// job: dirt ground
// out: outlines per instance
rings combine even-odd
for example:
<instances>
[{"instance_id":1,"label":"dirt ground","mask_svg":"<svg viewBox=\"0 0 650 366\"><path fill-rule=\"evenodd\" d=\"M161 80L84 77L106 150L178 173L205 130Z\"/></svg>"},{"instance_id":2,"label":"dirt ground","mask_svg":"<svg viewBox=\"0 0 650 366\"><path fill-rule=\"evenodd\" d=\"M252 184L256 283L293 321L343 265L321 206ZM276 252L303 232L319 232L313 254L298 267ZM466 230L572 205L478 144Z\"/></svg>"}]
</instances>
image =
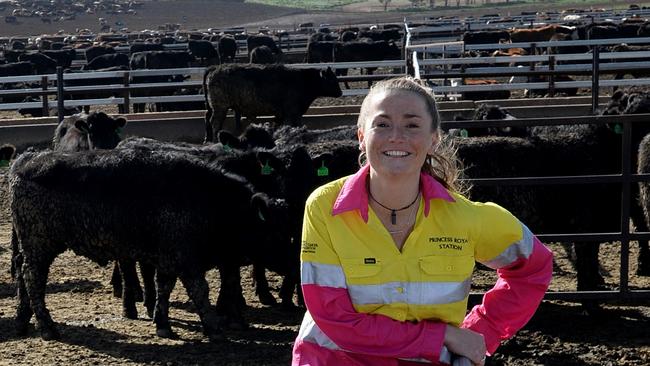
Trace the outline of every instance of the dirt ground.
<instances>
[{"instance_id":1,"label":"dirt ground","mask_svg":"<svg viewBox=\"0 0 650 366\"><path fill-rule=\"evenodd\" d=\"M11 229L7 204L6 168L0 168L0 240L0 365L72 365L83 366L106 365L288 365L293 341L298 331L303 311L288 311L261 305L254 294L249 268L242 268L244 294L248 304L245 315L251 328L241 331L226 330L227 341L217 344L210 343L202 334L199 320L181 284L177 283L171 299L170 319L178 339L156 338L154 326L140 304L138 321L121 317L121 301L112 297L112 289L109 283L112 266L102 267L70 252L60 255L51 268L46 300L54 320L58 322L62 337L59 341L43 341L34 328L26 338L16 336L13 325L16 301L14 287L9 274ZM504 343L490 361L489 365L547 365L552 366L581 365L650 365L650 304L647 300L633 304L604 304L602 314L595 316L585 314L579 304L560 301L545 301L528 325L514 338ZM555 256L554 276L551 291L571 291L575 289L575 271L568 251L560 245L550 244ZM620 245L602 244L600 254L601 270L609 287L616 288L619 280ZM476 269L473 291L487 291L495 279L494 272ZM631 289L650 289L650 278L630 275ZM211 287L211 302L215 304L219 286L218 274L213 270L207 274ZM637 246L632 244L630 258L630 274L635 272ZM276 296L282 278L270 273L270 284Z\"/></svg>"},{"instance_id":2,"label":"dirt ground","mask_svg":"<svg viewBox=\"0 0 650 366\"><path fill-rule=\"evenodd\" d=\"M242 269L243 285L248 306L245 316L250 323L250 329L241 331L226 331L227 340L219 344L210 344L202 334L199 319L179 282L173 292L170 313L172 325L178 335L178 339L162 339L155 336L155 328L139 304L140 319L136 320L123 319L120 300L113 298L109 281L112 267L101 267L68 251L59 257L51 268L46 300L54 320L58 322L62 337L59 341L42 341L34 329L26 338L18 338L14 333L15 291L9 274L10 258L10 227L6 187L6 169L0 168L0 365L70 365L83 366L106 365L289 365L291 348L302 318L302 311L290 312L261 305L254 295L248 267ZM560 301L545 301L528 325L513 339L505 342L488 362L492 365L526 366L531 365L567 366L600 365L650 365L650 300L636 302L604 304L602 315L586 316L579 304ZM253 12L243 8L233 13L222 12L214 14L205 9L216 9L215 2L193 0L175 2L159 1L142 13L142 28L176 20L182 14L193 21L196 28L223 25L292 24L307 21L336 23L374 21L385 14L305 13L291 9L270 9ZM551 291L575 291L575 270L570 260L571 252L559 245L551 244L555 257L554 277ZM603 275L611 288L617 288L619 279L620 247L616 242L601 245L600 258ZM632 244L630 256L630 288L650 290L650 277L635 276L637 245ZM474 291L486 291L495 278L491 271L476 270ZM215 302L219 287L218 274L213 270L208 274L211 287L211 302ZM16 33L6 31L7 24L0 23L0 35L25 34L29 24L11 26ZM277 293L281 278L269 273L271 287ZM385 16L390 21L402 19L400 13L392 13ZM482 11L494 12L495 8ZM85 27L78 19L78 26Z\"/></svg>"}]
</instances>

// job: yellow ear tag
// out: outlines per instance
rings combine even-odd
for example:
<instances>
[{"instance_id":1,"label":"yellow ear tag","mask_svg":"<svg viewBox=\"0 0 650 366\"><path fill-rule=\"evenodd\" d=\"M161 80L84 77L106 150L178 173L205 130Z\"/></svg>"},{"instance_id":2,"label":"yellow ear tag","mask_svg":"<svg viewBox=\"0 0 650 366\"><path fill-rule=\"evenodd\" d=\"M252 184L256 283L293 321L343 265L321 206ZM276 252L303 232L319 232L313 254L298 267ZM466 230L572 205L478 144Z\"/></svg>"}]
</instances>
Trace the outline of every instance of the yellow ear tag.
<instances>
[{"instance_id":1,"label":"yellow ear tag","mask_svg":"<svg viewBox=\"0 0 650 366\"><path fill-rule=\"evenodd\" d=\"M317 176L321 177L323 176L327 176L329 175L329 171L327 167L324 166L324 161L322 161L322 165L321 167L317 169Z\"/></svg>"}]
</instances>

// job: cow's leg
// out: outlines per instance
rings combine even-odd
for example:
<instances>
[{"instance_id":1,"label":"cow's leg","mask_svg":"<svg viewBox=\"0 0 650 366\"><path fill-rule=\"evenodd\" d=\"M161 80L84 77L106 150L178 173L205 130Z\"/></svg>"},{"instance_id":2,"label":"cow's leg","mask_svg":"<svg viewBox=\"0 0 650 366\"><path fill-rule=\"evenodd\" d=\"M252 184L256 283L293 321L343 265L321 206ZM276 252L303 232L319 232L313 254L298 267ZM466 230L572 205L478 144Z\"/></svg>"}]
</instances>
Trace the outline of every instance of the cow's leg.
<instances>
[{"instance_id":1,"label":"cow's leg","mask_svg":"<svg viewBox=\"0 0 650 366\"><path fill-rule=\"evenodd\" d=\"M270 292L267 279L265 273L265 269L263 265L259 263L253 263L253 276L255 283L255 292L259 300L263 305L272 306L278 304L275 298Z\"/></svg>"},{"instance_id":2,"label":"cow's leg","mask_svg":"<svg viewBox=\"0 0 650 366\"><path fill-rule=\"evenodd\" d=\"M215 109L212 113L211 122L213 129L213 131L217 131L222 130L227 116L227 109Z\"/></svg>"},{"instance_id":3,"label":"cow's leg","mask_svg":"<svg viewBox=\"0 0 650 366\"><path fill-rule=\"evenodd\" d=\"M28 295L30 304L36 318L41 335L43 340L50 340L59 338L60 336L55 324L50 315L45 303L45 294L48 275L50 266L57 254L42 251L34 255L33 253L29 255L24 255L24 261L22 265L22 274L26 291Z\"/></svg>"},{"instance_id":4,"label":"cow's leg","mask_svg":"<svg viewBox=\"0 0 650 366\"><path fill-rule=\"evenodd\" d=\"M584 242L575 244L576 258L577 282L577 287L578 291L596 291L602 288L605 283L599 272L598 251L599 247L599 243L595 242ZM585 312L591 315L595 315L600 313L600 308L597 300L583 300L581 303Z\"/></svg>"},{"instance_id":5,"label":"cow's leg","mask_svg":"<svg viewBox=\"0 0 650 366\"><path fill-rule=\"evenodd\" d=\"M630 216L637 232L646 232L650 231L648 224L645 219L645 216L643 210L643 204L641 200L639 189L639 185L632 185L632 191L631 193L632 197L636 197L636 200L631 204L630 211ZM639 252L637 259L637 265L638 263L636 274L640 276L650 276L650 243L646 240L638 240Z\"/></svg>"},{"instance_id":6,"label":"cow's leg","mask_svg":"<svg viewBox=\"0 0 650 366\"><path fill-rule=\"evenodd\" d=\"M225 316L224 322L229 327L233 329L246 329L248 326L243 317L242 310L246 304L242 291L240 278L239 265L236 263L230 263L219 266L221 286L216 306L217 312L221 315Z\"/></svg>"},{"instance_id":7,"label":"cow's leg","mask_svg":"<svg viewBox=\"0 0 650 366\"><path fill-rule=\"evenodd\" d=\"M369 75L373 75L376 68L366 68L366 74ZM367 81L368 88L370 88L372 85L372 81L370 80Z\"/></svg>"},{"instance_id":8,"label":"cow's leg","mask_svg":"<svg viewBox=\"0 0 650 366\"><path fill-rule=\"evenodd\" d=\"M211 107L210 108L210 103L206 102L205 126L205 132L206 130L204 141L204 143L213 142L214 142L213 119L213 111Z\"/></svg>"},{"instance_id":9,"label":"cow's leg","mask_svg":"<svg viewBox=\"0 0 650 366\"><path fill-rule=\"evenodd\" d=\"M168 313L169 309L169 301L170 295L175 285L176 279L176 275L161 272L159 266L156 270L155 280L156 284L156 303L154 313L153 320L156 325L156 333L159 337L168 338L176 337L170 326Z\"/></svg>"},{"instance_id":10,"label":"cow's leg","mask_svg":"<svg viewBox=\"0 0 650 366\"><path fill-rule=\"evenodd\" d=\"M119 265L117 261L115 261L111 277L110 283L113 289L113 296L117 298L121 298L123 289L122 288L122 278Z\"/></svg>"},{"instance_id":11,"label":"cow's leg","mask_svg":"<svg viewBox=\"0 0 650 366\"><path fill-rule=\"evenodd\" d=\"M17 305L15 323L16 331L19 336L27 335L29 322L33 314L26 289L22 272L23 257L19 250L17 236L15 230L12 230L12 276L15 280L17 292L17 297L18 301Z\"/></svg>"},{"instance_id":12,"label":"cow's leg","mask_svg":"<svg viewBox=\"0 0 650 366\"><path fill-rule=\"evenodd\" d=\"M283 279L280 291L280 295L282 308L287 310L291 310L295 309L295 306L293 300L294 291L298 282L297 277L293 274L286 274Z\"/></svg>"},{"instance_id":13,"label":"cow's leg","mask_svg":"<svg viewBox=\"0 0 650 366\"><path fill-rule=\"evenodd\" d=\"M123 316L129 319L137 319L136 298L136 283L138 288L139 286L135 265L135 261L123 259L119 261L120 271L122 275L123 283L122 304Z\"/></svg>"},{"instance_id":14,"label":"cow's leg","mask_svg":"<svg viewBox=\"0 0 650 366\"><path fill-rule=\"evenodd\" d=\"M155 268L151 265L139 262L140 271L143 280L144 294L144 305L147 310L147 314L151 319L153 316L156 300L156 291L154 278L155 274Z\"/></svg>"},{"instance_id":15,"label":"cow's leg","mask_svg":"<svg viewBox=\"0 0 650 366\"><path fill-rule=\"evenodd\" d=\"M585 242L575 244L577 279L577 287L578 291L592 291L600 288L606 283L600 274L599 269L598 255L599 249L599 243L595 242Z\"/></svg>"},{"instance_id":16,"label":"cow's leg","mask_svg":"<svg viewBox=\"0 0 650 366\"><path fill-rule=\"evenodd\" d=\"M211 306L209 302L209 290L208 285L205 279L205 273L194 273L192 274L184 274L180 276L181 281L186 289L188 295L193 302L196 308L202 324L204 334L213 342L224 340L219 325L219 318L216 312Z\"/></svg>"},{"instance_id":17,"label":"cow's leg","mask_svg":"<svg viewBox=\"0 0 650 366\"><path fill-rule=\"evenodd\" d=\"M337 69L336 71L336 75L339 76L347 76L348 74L348 69ZM349 85L347 81L344 81L344 85L346 89L350 89Z\"/></svg>"}]
</instances>

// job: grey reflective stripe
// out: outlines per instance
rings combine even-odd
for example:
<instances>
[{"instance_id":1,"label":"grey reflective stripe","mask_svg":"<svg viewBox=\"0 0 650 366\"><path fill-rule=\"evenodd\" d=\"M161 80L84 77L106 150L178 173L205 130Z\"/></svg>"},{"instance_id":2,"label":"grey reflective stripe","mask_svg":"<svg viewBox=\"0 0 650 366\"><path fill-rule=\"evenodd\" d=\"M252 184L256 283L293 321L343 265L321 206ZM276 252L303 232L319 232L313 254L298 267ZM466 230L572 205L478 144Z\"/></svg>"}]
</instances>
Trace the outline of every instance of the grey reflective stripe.
<instances>
[{"instance_id":1,"label":"grey reflective stripe","mask_svg":"<svg viewBox=\"0 0 650 366\"><path fill-rule=\"evenodd\" d=\"M298 338L311 343L314 343L322 347L332 350L341 350L341 348L339 347L320 330L316 324L308 311L307 310L304 317L299 331Z\"/></svg>"},{"instance_id":2,"label":"grey reflective stripe","mask_svg":"<svg viewBox=\"0 0 650 366\"><path fill-rule=\"evenodd\" d=\"M521 224L522 228L522 239L512 244L496 257L488 261L481 263L493 269L497 269L505 267L515 262L520 259L525 259L529 257L533 250L533 233L523 224Z\"/></svg>"},{"instance_id":3,"label":"grey reflective stripe","mask_svg":"<svg viewBox=\"0 0 650 366\"><path fill-rule=\"evenodd\" d=\"M447 304L464 300L469 294L471 283L471 277L461 282L416 282L404 283L396 282L374 285L348 285L348 289L352 302L357 305L403 303L419 305Z\"/></svg>"},{"instance_id":4,"label":"grey reflective stripe","mask_svg":"<svg viewBox=\"0 0 650 366\"><path fill-rule=\"evenodd\" d=\"M322 286L340 288L347 288L345 277L342 267L337 265L324 264L311 262L302 262L301 271L301 284L303 285L312 284Z\"/></svg>"}]
</instances>

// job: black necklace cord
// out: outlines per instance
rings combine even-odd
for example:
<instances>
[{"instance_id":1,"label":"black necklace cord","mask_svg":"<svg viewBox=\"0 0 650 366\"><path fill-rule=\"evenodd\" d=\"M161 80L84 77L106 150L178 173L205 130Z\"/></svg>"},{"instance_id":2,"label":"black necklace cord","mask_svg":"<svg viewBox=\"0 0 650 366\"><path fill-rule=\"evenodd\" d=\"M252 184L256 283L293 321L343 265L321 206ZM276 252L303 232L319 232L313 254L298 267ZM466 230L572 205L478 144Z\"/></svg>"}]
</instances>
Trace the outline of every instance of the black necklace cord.
<instances>
[{"instance_id":1,"label":"black necklace cord","mask_svg":"<svg viewBox=\"0 0 650 366\"><path fill-rule=\"evenodd\" d=\"M396 213L403 210L407 209L413 205L417 200L419 197L419 191L418 193L413 201L409 204L401 208L397 209L390 208L384 205L375 199L370 190L368 186L368 193L370 198L375 202L385 209L391 211L391 222L392 226L397 224L396 217Z\"/></svg>"}]
</instances>

